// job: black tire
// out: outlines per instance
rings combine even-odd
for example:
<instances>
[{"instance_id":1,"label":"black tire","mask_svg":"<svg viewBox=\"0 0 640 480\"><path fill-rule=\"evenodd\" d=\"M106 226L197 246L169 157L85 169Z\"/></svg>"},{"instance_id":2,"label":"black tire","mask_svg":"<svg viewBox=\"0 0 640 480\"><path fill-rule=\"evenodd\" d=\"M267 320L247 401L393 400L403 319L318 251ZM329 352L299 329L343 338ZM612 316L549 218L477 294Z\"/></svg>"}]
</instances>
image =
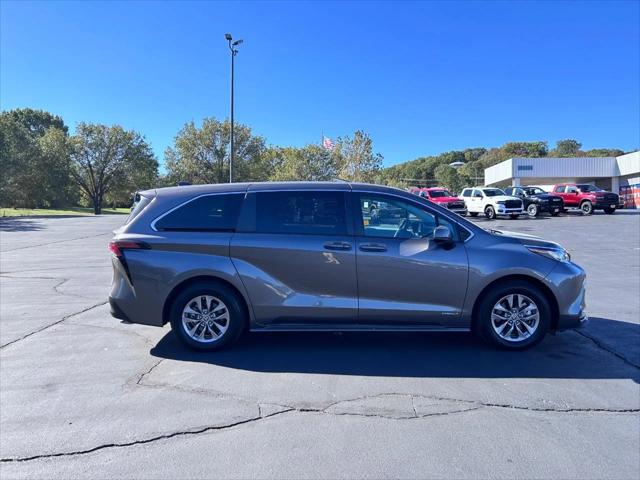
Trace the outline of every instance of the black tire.
<instances>
[{"instance_id":1,"label":"black tire","mask_svg":"<svg viewBox=\"0 0 640 480\"><path fill-rule=\"evenodd\" d=\"M587 215L589 215L593 214L593 210L594 211L592 202L588 200L584 200L580 205L580 208L583 213Z\"/></svg>"},{"instance_id":2,"label":"black tire","mask_svg":"<svg viewBox=\"0 0 640 480\"><path fill-rule=\"evenodd\" d=\"M538 216L540 212L539 206L533 203L527 207L527 213L529 217L534 218Z\"/></svg>"},{"instance_id":3,"label":"black tire","mask_svg":"<svg viewBox=\"0 0 640 480\"><path fill-rule=\"evenodd\" d=\"M548 301L539 288L526 281L516 280L496 285L484 296L477 310L476 327L483 339L495 347L508 350L523 350L531 347L543 340L551 325L551 309ZM511 294L522 294L532 299L538 307L539 317L538 327L530 337L516 343L505 340L496 333L491 322L491 315L493 307L501 298Z\"/></svg>"},{"instance_id":4,"label":"black tire","mask_svg":"<svg viewBox=\"0 0 640 480\"><path fill-rule=\"evenodd\" d=\"M468 215L472 217L476 217L478 216L478 212L468 212Z\"/></svg>"},{"instance_id":5,"label":"black tire","mask_svg":"<svg viewBox=\"0 0 640 480\"><path fill-rule=\"evenodd\" d=\"M509 215L509 217L512 221L513 220L518 219L519 217L519 215L517 214L513 214Z\"/></svg>"},{"instance_id":6,"label":"black tire","mask_svg":"<svg viewBox=\"0 0 640 480\"><path fill-rule=\"evenodd\" d=\"M608 208L604 208L604 212L607 214L614 214L616 210L616 208L614 208L606 207Z\"/></svg>"},{"instance_id":7,"label":"black tire","mask_svg":"<svg viewBox=\"0 0 640 480\"><path fill-rule=\"evenodd\" d=\"M496 218L496 215L495 210L493 206L490 205L486 207L484 211L486 218L492 220Z\"/></svg>"},{"instance_id":8,"label":"black tire","mask_svg":"<svg viewBox=\"0 0 640 480\"><path fill-rule=\"evenodd\" d=\"M213 280L205 282L200 282L189 285L179 292L172 303L169 314L172 330L182 343L191 349L209 351L218 350L229 346L236 342L245 330L248 323L248 319L243 301L233 289L223 283ZM220 299L225 305L229 315L227 329L218 339L208 342L197 341L189 336L182 321L182 312L190 300L203 295L209 295Z\"/></svg>"}]
</instances>

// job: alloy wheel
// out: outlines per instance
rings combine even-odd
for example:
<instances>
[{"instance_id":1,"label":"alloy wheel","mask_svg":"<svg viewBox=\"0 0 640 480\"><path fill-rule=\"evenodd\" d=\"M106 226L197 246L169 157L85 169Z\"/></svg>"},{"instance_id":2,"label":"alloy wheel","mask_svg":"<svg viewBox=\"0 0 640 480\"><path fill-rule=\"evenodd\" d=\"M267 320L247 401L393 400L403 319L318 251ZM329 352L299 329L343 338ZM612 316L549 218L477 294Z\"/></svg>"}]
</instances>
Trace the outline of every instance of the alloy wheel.
<instances>
[{"instance_id":1,"label":"alloy wheel","mask_svg":"<svg viewBox=\"0 0 640 480\"><path fill-rule=\"evenodd\" d=\"M501 298L493 307L491 313L491 324L496 334L502 339L510 343L516 343L524 341L534 335L538 328L540 321L539 309L533 300L526 295L518 294L510 294Z\"/></svg>"},{"instance_id":2,"label":"alloy wheel","mask_svg":"<svg viewBox=\"0 0 640 480\"><path fill-rule=\"evenodd\" d=\"M201 295L191 299L185 306L182 312L182 325L185 332L190 338L198 342L205 343L210 343L216 341L222 337L228 328L230 319L228 307L219 298L209 295Z\"/></svg>"}]
</instances>

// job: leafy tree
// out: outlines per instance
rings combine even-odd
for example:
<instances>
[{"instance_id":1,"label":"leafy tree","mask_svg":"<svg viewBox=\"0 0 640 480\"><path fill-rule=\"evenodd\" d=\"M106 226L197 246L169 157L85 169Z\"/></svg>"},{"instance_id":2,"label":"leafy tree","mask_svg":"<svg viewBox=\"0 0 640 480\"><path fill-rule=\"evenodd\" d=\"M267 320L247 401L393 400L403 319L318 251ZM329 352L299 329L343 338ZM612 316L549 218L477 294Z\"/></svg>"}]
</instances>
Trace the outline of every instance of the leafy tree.
<instances>
[{"instance_id":1,"label":"leafy tree","mask_svg":"<svg viewBox=\"0 0 640 480\"><path fill-rule=\"evenodd\" d=\"M201 127L197 127L194 122L187 123L178 133L172 146L165 151L165 163L169 177L174 183L180 181L187 181L191 183L221 183L228 182L229 177L230 135L230 122L226 120L222 122L214 118L204 118ZM249 127L239 124L234 124L234 181L255 181L264 180L269 176L268 165L264 160L265 146L263 137L253 135Z\"/></svg>"},{"instance_id":2,"label":"leafy tree","mask_svg":"<svg viewBox=\"0 0 640 480\"><path fill-rule=\"evenodd\" d=\"M623 150L617 149L592 149L585 152L584 151L584 155L588 157L609 157L614 156L614 157L622 155L625 153Z\"/></svg>"},{"instance_id":3,"label":"leafy tree","mask_svg":"<svg viewBox=\"0 0 640 480\"><path fill-rule=\"evenodd\" d=\"M57 207L74 203L77 199L76 191L72 187L68 154L68 143L67 128L60 118L44 111L29 109L17 109L0 114L0 158L2 166L2 172L0 180L0 201L4 205L26 207Z\"/></svg>"},{"instance_id":4,"label":"leafy tree","mask_svg":"<svg viewBox=\"0 0 640 480\"><path fill-rule=\"evenodd\" d=\"M567 139L563 140L556 141L556 148L550 152L550 155L554 157L574 157L579 155L582 144L577 141L573 139Z\"/></svg>"},{"instance_id":5,"label":"leafy tree","mask_svg":"<svg viewBox=\"0 0 640 480\"><path fill-rule=\"evenodd\" d=\"M336 162L339 178L346 180L358 182L369 182L374 181L382 165L383 156L378 153L373 153L371 136L364 132L359 130L354 133L353 138L347 136L338 139L332 155Z\"/></svg>"},{"instance_id":6,"label":"leafy tree","mask_svg":"<svg viewBox=\"0 0 640 480\"><path fill-rule=\"evenodd\" d=\"M270 149L267 155L271 156L272 173L268 178L272 181L317 181L330 180L336 177L336 170L335 159L331 152L318 145L311 144L301 148L288 147L282 148L274 148Z\"/></svg>"},{"instance_id":7,"label":"leafy tree","mask_svg":"<svg viewBox=\"0 0 640 480\"><path fill-rule=\"evenodd\" d=\"M127 131L119 126L108 126L96 124L80 123L76 129L76 135L72 136L71 156L73 177L82 191L91 202L93 206L95 214L100 214L105 196L125 184L133 190L137 189L135 183L139 175L145 178L155 178L157 174L158 164L149 146L142 135L134 131Z\"/></svg>"},{"instance_id":8,"label":"leafy tree","mask_svg":"<svg viewBox=\"0 0 640 480\"><path fill-rule=\"evenodd\" d=\"M436 168L434 173L436 179L440 185L445 187L453 192L459 192L462 188L464 186L464 182L459 175L457 169L447 164L441 164Z\"/></svg>"}]
</instances>

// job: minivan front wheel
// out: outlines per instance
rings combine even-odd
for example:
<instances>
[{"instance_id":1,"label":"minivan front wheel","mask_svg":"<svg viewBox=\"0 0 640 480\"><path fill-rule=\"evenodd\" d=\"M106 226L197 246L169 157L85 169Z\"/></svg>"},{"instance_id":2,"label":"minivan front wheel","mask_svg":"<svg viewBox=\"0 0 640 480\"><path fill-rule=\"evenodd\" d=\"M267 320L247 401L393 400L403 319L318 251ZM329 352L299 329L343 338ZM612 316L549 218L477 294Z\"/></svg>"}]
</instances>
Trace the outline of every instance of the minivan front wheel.
<instances>
[{"instance_id":1,"label":"minivan front wheel","mask_svg":"<svg viewBox=\"0 0 640 480\"><path fill-rule=\"evenodd\" d=\"M478 310L478 318L480 330L484 338L495 346L511 350L520 350L533 346L542 340L549 329L551 322L551 310L545 296L534 286L526 282L516 281L495 288L486 295Z\"/></svg>"},{"instance_id":2,"label":"minivan front wheel","mask_svg":"<svg viewBox=\"0 0 640 480\"><path fill-rule=\"evenodd\" d=\"M176 297L172 305L170 313L170 321L173 331L184 344L191 348L201 350L218 350L235 342L243 332L246 321L244 311L236 293L226 285L206 282L191 285L182 290Z\"/></svg>"}]
</instances>

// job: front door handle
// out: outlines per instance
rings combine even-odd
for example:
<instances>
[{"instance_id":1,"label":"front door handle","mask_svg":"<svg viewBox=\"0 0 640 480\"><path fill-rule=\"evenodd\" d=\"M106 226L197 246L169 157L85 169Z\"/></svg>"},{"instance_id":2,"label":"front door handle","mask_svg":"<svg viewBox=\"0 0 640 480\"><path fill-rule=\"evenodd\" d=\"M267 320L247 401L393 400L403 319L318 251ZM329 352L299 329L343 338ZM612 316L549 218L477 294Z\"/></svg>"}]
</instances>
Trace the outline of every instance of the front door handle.
<instances>
[{"instance_id":1,"label":"front door handle","mask_svg":"<svg viewBox=\"0 0 640 480\"><path fill-rule=\"evenodd\" d=\"M360 251L371 252L383 252L387 251L387 247L385 244L375 243L364 243L359 246Z\"/></svg>"},{"instance_id":2,"label":"front door handle","mask_svg":"<svg viewBox=\"0 0 640 480\"><path fill-rule=\"evenodd\" d=\"M347 242L341 242L337 241L339 242L328 242L323 245L325 249L329 250L340 251L346 251L351 249L351 244Z\"/></svg>"}]
</instances>

